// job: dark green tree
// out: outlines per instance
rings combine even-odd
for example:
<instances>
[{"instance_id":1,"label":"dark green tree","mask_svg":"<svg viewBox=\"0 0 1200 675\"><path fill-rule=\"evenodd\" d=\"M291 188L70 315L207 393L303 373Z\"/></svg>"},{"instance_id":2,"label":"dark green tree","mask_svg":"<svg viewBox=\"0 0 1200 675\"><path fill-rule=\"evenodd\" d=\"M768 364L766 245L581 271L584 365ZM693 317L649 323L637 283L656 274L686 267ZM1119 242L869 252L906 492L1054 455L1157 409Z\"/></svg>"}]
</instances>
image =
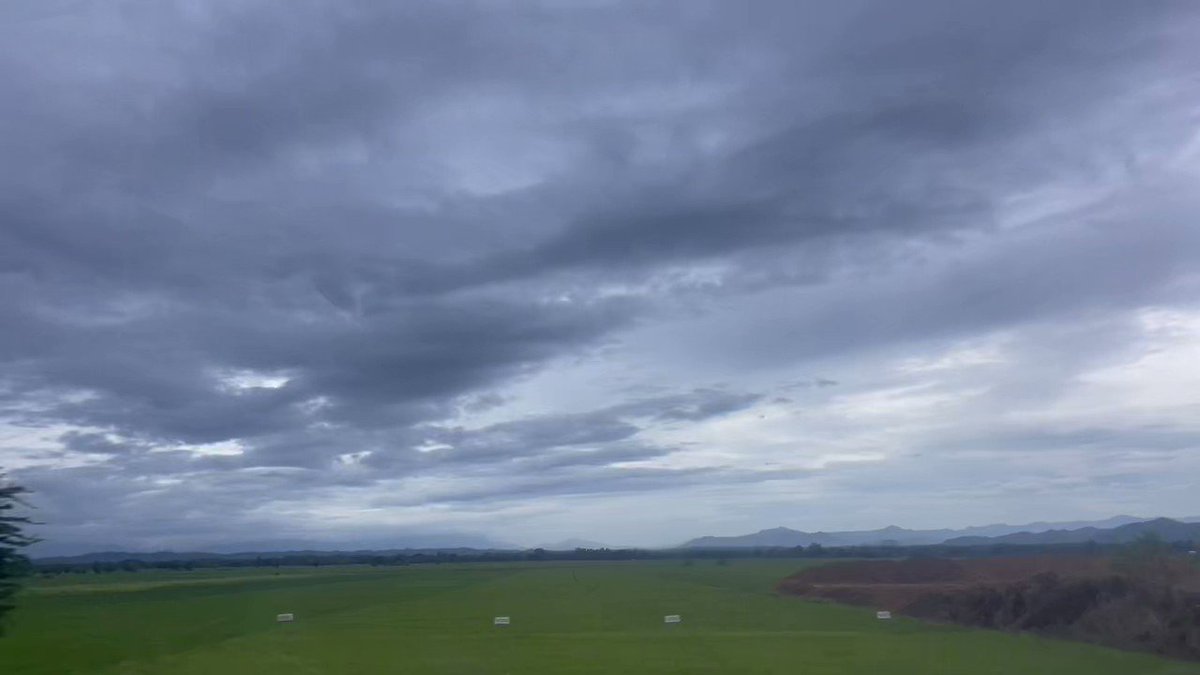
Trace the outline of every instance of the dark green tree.
<instances>
[{"instance_id":1,"label":"dark green tree","mask_svg":"<svg viewBox=\"0 0 1200 675\"><path fill-rule=\"evenodd\" d=\"M20 486L6 483L0 473L0 620L13 608L12 601L18 587L18 579L29 572L29 561L19 553L21 548L38 541L25 532L25 527L32 522L28 517L16 515L14 509L26 505L22 500L22 495L28 491Z\"/></svg>"}]
</instances>

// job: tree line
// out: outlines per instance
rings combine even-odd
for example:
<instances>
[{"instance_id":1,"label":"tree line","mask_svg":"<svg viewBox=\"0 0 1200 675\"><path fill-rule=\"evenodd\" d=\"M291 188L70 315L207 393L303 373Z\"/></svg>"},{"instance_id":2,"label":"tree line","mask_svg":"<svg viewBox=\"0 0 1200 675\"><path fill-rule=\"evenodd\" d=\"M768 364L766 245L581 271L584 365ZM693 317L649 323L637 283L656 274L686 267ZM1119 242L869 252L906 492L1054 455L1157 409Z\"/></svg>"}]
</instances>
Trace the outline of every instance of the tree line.
<instances>
[{"instance_id":1,"label":"tree line","mask_svg":"<svg viewBox=\"0 0 1200 675\"><path fill-rule=\"evenodd\" d=\"M158 559L147 559L134 556L118 560L99 560L39 562L27 563L27 570L44 575L172 570L180 571L217 568L257 568L355 566L394 566L475 563L499 563L571 561L633 561L637 560L730 561L742 559L761 559L811 558L820 559L855 558L859 559L927 557L948 558L974 558L1039 555L1104 555L1122 551L1127 545L1088 542L1065 544L1005 544L962 546L936 545L906 546L888 545L866 546L825 546L814 544L808 546L714 549L579 548L572 550L474 550L378 552L374 551L219 555ZM1192 544L1182 542L1169 545L1178 552L1188 551Z\"/></svg>"}]
</instances>

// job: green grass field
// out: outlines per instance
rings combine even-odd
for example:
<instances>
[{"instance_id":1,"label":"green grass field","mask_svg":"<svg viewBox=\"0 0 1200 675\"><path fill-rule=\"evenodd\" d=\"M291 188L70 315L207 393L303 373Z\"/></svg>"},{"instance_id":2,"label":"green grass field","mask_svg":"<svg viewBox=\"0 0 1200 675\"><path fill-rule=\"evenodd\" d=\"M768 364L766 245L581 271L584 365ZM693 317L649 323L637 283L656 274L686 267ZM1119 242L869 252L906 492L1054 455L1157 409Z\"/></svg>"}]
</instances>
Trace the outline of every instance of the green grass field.
<instances>
[{"instance_id":1,"label":"green grass field","mask_svg":"<svg viewBox=\"0 0 1200 675\"><path fill-rule=\"evenodd\" d=\"M795 561L735 561L726 567L703 561L687 567L678 562L420 566L397 568L258 570L84 575L41 581L25 591L0 643L0 672L5 675L93 673L112 674L276 675L418 673L506 674L577 673L763 673L919 675L948 674L1200 674L1200 666L1080 644L920 623L908 620L879 621L867 610L773 596L772 584L803 564ZM514 624L504 629L490 625L493 615L510 615ZM274 623L278 612L296 612L295 624ZM663 614L683 614L682 625L663 625Z\"/></svg>"}]
</instances>

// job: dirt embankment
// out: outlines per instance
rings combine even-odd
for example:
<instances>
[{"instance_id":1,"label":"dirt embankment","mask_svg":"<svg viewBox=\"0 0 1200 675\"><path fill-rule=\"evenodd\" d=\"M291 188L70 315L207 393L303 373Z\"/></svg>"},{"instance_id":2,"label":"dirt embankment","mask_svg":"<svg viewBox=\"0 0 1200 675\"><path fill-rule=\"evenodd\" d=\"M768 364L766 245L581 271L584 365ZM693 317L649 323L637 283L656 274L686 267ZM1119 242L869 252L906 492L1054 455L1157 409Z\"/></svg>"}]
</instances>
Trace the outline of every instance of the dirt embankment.
<instances>
[{"instance_id":1,"label":"dirt embankment","mask_svg":"<svg viewBox=\"0 0 1200 675\"><path fill-rule=\"evenodd\" d=\"M1021 630L1192 659L1200 658L1200 572L1183 565L1160 575L1146 575L1115 568L1107 559L1096 557L1029 557L967 560L927 559L846 562L806 569L781 581L776 588L780 593L874 607L920 618L998 629Z\"/></svg>"}]
</instances>

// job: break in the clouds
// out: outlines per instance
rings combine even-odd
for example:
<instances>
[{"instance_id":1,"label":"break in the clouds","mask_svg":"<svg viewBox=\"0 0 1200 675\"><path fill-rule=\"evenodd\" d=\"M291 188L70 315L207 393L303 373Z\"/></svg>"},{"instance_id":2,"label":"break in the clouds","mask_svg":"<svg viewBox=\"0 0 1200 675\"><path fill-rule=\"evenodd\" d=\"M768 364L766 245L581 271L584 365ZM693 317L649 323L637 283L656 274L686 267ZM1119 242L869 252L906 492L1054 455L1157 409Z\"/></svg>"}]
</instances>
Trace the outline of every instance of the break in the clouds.
<instances>
[{"instance_id":1,"label":"break in the clouds","mask_svg":"<svg viewBox=\"0 0 1200 675\"><path fill-rule=\"evenodd\" d=\"M0 466L33 490L45 553L94 547L221 548L303 544L389 546L497 541L530 544L572 536L644 546L783 524L809 528L935 526L1132 514L1195 515L1200 452L1200 8L1189 2L629 2L459 3L9 0L0 11Z\"/></svg>"}]
</instances>

